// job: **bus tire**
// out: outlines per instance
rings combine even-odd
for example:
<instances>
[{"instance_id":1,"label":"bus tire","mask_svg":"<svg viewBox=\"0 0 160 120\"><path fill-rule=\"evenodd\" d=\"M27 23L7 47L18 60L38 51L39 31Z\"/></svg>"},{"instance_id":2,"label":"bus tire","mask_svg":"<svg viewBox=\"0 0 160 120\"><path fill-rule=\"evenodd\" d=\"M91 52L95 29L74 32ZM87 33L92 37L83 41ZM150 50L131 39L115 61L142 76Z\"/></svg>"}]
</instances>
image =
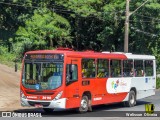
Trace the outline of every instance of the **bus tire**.
<instances>
[{"instance_id":1,"label":"bus tire","mask_svg":"<svg viewBox=\"0 0 160 120\"><path fill-rule=\"evenodd\" d=\"M43 108L43 110L47 113L52 113L54 109L52 108Z\"/></svg>"},{"instance_id":2,"label":"bus tire","mask_svg":"<svg viewBox=\"0 0 160 120\"><path fill-rule=\"evenodd\" d=\"M129 96L128 101L125 102L125 106L130 107L132 107L136 105L136 96L135 91L131 90L129 93Z\"/></svg>"},{"instance_id":3,"label":"bus tire","mask_svg":"<svg viewBox=\"0 0 160 120\"><path fill-rule=\"evenodd\" d=\"M81 113L84 113L88 111L89 103L88 97L84 95L81 100L79 109L77 110Z\"/></svg>"}]
</instances>

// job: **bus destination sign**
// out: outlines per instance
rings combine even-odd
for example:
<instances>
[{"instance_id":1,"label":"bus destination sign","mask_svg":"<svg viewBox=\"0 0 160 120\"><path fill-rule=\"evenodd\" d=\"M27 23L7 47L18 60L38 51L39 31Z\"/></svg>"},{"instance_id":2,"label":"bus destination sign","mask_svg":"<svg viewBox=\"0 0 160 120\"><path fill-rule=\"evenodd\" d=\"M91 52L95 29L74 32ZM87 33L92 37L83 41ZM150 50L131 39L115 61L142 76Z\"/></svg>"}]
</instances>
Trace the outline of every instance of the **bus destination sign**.
<instances>
[{"instance_id":1,"label":"bus destination sign","mask_svg":"<svg viewBox=\"0 0 160 120\"><path fill-rule=\"evenodd\" d=\"M63 59L63 55L61 54L27 54L25 57L25 59L34 60L51 60L62 61Z\"/></svg>"}]
</instances>

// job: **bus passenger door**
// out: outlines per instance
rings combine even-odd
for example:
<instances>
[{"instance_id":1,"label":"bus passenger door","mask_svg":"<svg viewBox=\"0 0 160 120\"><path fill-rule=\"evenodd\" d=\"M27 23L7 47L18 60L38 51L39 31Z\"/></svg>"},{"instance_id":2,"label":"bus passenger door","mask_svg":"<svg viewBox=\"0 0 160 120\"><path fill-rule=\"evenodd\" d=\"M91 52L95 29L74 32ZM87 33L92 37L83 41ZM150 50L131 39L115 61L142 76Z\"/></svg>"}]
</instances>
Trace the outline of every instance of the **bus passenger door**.
<instances>
[{"instance_id":1,"label":"bus passenger door","mask_svg":"<svg viewBox=\"0 0 160 120\"><path fill-rule=\"evenodd\" d=\"M78 73L80 73L80 60L77 58L67 58L66 67L66 80L65 95L67 99L66 108L70 108L79 107L80 104L79 99L79 79L78 81L79 76Z\"/></svg>"}]
</instances>

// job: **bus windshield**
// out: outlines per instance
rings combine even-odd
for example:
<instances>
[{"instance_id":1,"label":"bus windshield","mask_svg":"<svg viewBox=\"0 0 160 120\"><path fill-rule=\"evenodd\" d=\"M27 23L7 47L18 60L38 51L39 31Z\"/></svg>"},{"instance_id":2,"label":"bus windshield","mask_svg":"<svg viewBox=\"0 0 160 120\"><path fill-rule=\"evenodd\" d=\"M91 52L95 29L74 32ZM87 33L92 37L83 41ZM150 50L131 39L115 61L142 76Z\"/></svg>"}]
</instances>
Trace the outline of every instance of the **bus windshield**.
<instances>
[{"instance_id":1,"label":"bus windshield","mask_svg":"<svg viewBox=\"0 0 160 120\"><path fill-rule=\"evenodd\" d=\"M52 90L57 88L61 86L62 82L62 75L63 67L63 63L49 62L29 62L29 61L24 63L24 67L22 77L22 83L25 88L37 90Z\"/></svg>"}]
</instances>

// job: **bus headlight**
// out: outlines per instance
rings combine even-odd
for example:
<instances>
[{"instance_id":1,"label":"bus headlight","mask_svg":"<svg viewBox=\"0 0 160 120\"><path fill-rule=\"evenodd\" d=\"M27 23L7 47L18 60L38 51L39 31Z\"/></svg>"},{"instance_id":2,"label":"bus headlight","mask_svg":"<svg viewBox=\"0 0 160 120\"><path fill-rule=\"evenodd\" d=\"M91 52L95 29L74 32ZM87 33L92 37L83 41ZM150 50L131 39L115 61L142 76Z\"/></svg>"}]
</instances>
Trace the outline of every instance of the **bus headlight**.
<instances>
[{"instance_id":1,"label":"bus headlight","mask_svg":"<svg viewBox=\"0 0 160 120\"><path fill-rule=\"evenodd\" d=\"M26 98L26 97L22 91L20 91L20 94L21 98L27 99Z\"/></svg>"},{"instance_id":2,"label":"bus headlight","mask_svg":"<svg viewBox=\"0 0 160 120\"><path fill-rule=\"evenodd\" d=\"M62 97L63 91L62 91L60 92L59 92L55 98L52 100L56 100L60 99L61 95Z\"/></svg>"}]
</instances>

